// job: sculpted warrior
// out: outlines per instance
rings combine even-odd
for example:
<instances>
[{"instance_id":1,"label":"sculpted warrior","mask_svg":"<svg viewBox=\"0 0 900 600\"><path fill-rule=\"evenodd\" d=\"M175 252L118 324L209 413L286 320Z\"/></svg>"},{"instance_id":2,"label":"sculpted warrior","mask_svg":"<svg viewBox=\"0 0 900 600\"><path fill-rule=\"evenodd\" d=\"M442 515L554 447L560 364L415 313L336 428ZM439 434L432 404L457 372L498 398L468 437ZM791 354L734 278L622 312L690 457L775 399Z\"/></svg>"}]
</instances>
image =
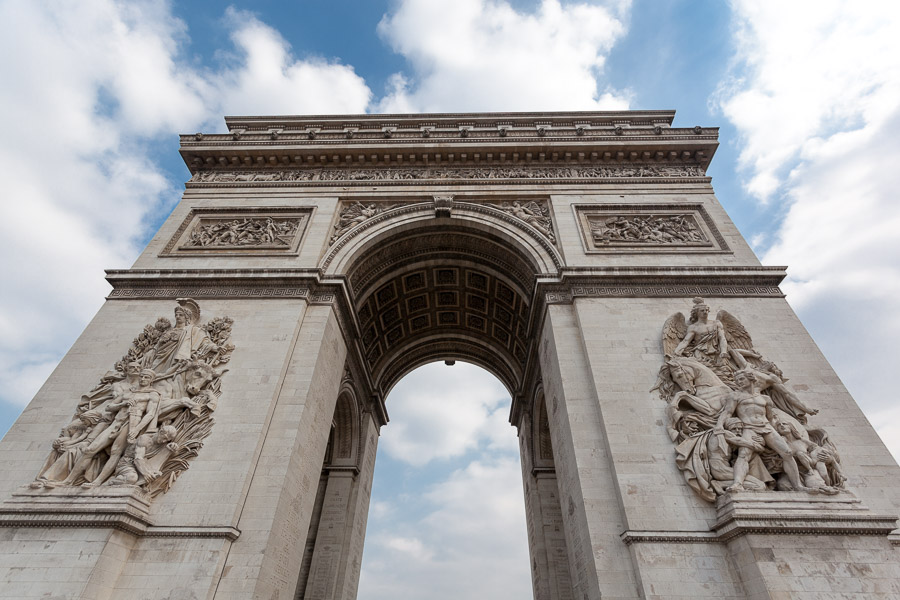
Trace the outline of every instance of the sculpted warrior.
<instances>
[{"instance_id":1,"label":"sculpted warrior","mask_svg":"<svg viewBox=\"0 0 900 600\"><path fill-rule=\"evenodd\" d=\"M674 313L664 324L662 342L665 357L655 388L666 403L667 432L675 445L675 461L686 481L702 498L709 501L726 492L773 489L835 494L843 487L846 479L841 470L839 455L824 430L807 425L807 417L818 412L786 385L787 379L778 367L755 350L750 336L738 319L721 309L714 320L709 319L709 308L701 298L694 298L689 324L682 313Z\"/></svg>"},{"instance_id":2,"label":"sculpted warrior","mask_svg":"<svg viewBox=\"0 0 900 600\"><path fill-rule=\"evenodd\" d=\"M798 467L790 447L785 439L778 433L770 422L774 417L772 410L774 405L771 399L761 393L761 387L752 370L740 370L735 373L735 382L739 389L730 394L718 419L714 433L718 435L724 435L724 426L726 418L736 415L743 425L742 439L749 443L754 443L754 437L761 437L765 446L777 453L782 460L783 468L795 491L812 491L801 483ZM753 446L741 446L734 464L734 484L725 491L744 491L744 481L749 471L749 463L754 451Z\"/></svg>"},{"instance_id":3,"label":"sculpted warrior","mask_svg":"<svg viewBox=\"0 0 900 600\"><path fill-rule=\"evenodd\" d=\"M91 488L104 484L136 485L152 497L168 490L200 448L214 421L212 417L220 394L221 376L228 370L218 367L229 361L234 345L229 342L233 321L227 317L216 317L201 327L199 323L200 308L192 299L179 299L175 309L176 325L164 318L145 326L114 370L106 373L92 390L81 397L72 420L52 443L52 450L30 488L37 489L78 486Z\"/></svg>"},{"instance_id":4,"label":"sculpted warrior","mask_svg":"<svg viewBox=\"0 0 900 600\"><path fill-rule=\"evenodd\" d=\"M107 485L139 485L143 483L152 481L162 474L159 470L150 465L148 459L164 448L172 452L177 451L177 444L173 443L178 431L172 426L162 426L156 433L146 433L140 436L135 443L129 446L117 464L113 477L106 482Z\"/></svg>"},{"instance_id":5,"label":"sculpted warrior","mask_svg":"<svg viewBox=\"0 0 900 600\"><path fill-rule=\"evenodd\" d=\"M175 301L180 305L174 309L175 319L175 326L160 337L155 347L147 353L143 364L152 369L161 377L174 372L183 363L191 359L215 353L218 349L210 339L205 330L198 325L200 318L200 307L194 300L187 298L182 298Z\"/></svg>"}]
</instances>

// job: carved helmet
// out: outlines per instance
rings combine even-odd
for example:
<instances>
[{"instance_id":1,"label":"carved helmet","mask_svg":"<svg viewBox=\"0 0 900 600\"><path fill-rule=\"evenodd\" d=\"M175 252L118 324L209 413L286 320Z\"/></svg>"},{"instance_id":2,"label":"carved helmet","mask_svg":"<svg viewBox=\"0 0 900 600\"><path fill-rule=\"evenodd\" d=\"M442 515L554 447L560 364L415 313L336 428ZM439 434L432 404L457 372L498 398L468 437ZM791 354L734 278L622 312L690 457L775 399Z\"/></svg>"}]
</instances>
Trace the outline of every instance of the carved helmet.
<instances>
[{"instance_id":1,"label":"carved helmet","mask_svg":"<svg viewBox=\"0 0 900 600\"><path fill-rule=\"evenodd\" d=\"M190 298L179 298L175 300L183 310L184 309L190 317L192 323L195 324L199 323L200 317L200 308L197 302Z\"/></svg>"}]
</instances>

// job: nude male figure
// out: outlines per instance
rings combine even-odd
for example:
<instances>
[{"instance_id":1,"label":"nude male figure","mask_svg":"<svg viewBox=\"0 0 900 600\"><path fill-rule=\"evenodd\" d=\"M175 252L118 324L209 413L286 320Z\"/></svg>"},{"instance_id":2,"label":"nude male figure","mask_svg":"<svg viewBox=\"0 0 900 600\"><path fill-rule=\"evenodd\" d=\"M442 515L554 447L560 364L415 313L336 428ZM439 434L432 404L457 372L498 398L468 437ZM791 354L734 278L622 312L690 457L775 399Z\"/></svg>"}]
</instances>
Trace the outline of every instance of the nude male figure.
<instances>
[{"instance_id":1,"label":"nude male figure","mask_svg":"<svg viewBox=\"0 0 900 600\"><path fill-rule=\"evenodd\" d=\"M745 369L735 372L734 380L739 389L729 394L714 431L715 435L725 435L725 421L734 415L743 423L742 439L752 443L755 439L762 438L765 446L774 451L781 457L784 471L795 491L817 491L803 485L797 464L790 446L771 424L774 404L770 398L760 393L762 388L753 371ZM741 491L745 489L743 483L749 471L749 462L754 453L752 445L740 446L734 465L734 484L725 491Z\"/></svg>"}]
</instances>

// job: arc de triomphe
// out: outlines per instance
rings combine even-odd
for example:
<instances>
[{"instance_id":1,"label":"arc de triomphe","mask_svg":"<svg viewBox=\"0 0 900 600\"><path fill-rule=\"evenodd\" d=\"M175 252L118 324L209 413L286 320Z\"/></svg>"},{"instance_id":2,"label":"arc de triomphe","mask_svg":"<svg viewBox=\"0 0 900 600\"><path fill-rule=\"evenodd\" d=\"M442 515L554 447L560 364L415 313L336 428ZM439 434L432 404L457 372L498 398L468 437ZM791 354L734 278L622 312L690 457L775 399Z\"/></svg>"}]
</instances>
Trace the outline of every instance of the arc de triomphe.
<instances>
[{"instance_id":1,"label":"arc de triomphe","mask_svg":"<svg viewBox=\"0 0 900 600\"><path fill-rule=\"evenodd\" d=\"M389 422L384 400L395 383L413 368L437 360L463 360L482 366L503 381L513 397L510 419L520 441L533 586L536 600L620 598L900 598L896 518L900 510L900 470L782 296L783 267L762 266L715 198L706 169L718 145L716 128L673 128L671 111L227 118L228 133L182 135L181 153L192 174L183 198L131 269L107 271L108 300L1 443L2 495L0 507L0 596L20 598L355 599L379 429Z\"/></svg>"}]
</instances>

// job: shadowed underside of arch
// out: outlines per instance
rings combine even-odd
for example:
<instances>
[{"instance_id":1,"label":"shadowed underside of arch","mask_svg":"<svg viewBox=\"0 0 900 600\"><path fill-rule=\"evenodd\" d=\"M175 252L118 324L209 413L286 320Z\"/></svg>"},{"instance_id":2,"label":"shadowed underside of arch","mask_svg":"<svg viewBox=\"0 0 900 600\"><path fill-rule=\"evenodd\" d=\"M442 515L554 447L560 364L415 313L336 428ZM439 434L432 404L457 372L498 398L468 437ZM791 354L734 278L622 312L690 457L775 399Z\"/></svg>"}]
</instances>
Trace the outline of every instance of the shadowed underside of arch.
<instances>
[{"instance_id":1,"label":"shadowed underside of arch","mask_svg":"<svg viewBox=\"0 0 900 600\"><path fill-rule=\"evenodd\" d=\"M520 387L529 353L529 332L534 284L542 266L500 227L494 230L481 223L470 223L462 219L431 219L416 222L416 227L397 227L384 233L370 236L369 242L356 249L346 272L360 324L362 351L377 387L386 393L408 372L421 365L438 360L464 360L483 367L500 379L512 394Z\"/></svg>"}]
</instances>

